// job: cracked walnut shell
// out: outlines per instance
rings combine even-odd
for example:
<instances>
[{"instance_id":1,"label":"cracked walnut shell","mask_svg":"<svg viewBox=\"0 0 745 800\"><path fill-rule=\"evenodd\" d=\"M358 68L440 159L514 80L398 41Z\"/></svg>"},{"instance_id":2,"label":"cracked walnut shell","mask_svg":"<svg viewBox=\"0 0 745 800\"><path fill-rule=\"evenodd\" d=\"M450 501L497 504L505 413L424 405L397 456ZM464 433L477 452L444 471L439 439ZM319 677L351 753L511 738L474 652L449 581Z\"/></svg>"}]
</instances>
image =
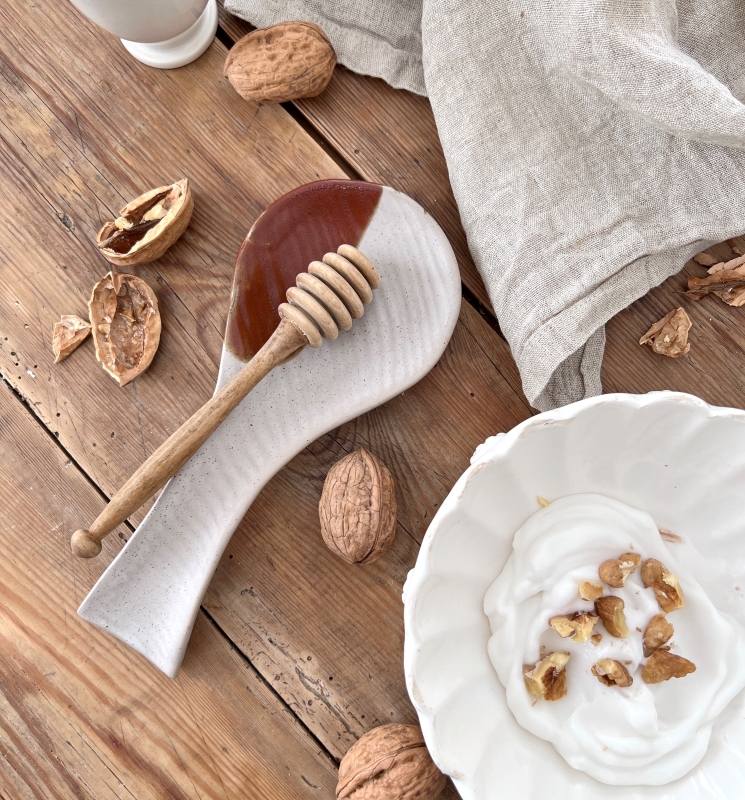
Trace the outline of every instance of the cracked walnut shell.
<instances>
[{"instance_id":1,"label":"cracked walnut shell","mask_svg":"<svg viewBox=\"0 0 745 800\"><path fill-rule=\"evenodd\" d=\"M566 695L566 666L570 657L570 653L565 651L556 651L548 654L533 666L528 665L524 666L523 671L525 685L530 694L548 701L554 701L560 699Z\"/></svg>"},{"instance_id":2,"label":"cracked walnut shell","mask_svg":"<svg viewBox=\"0 0 745 800\"><path fill-rule=\"evenodd\" d=\"M608 632L613 636L620 638L627 638L630 632L627 626L624 609L625 605L623 600L616 596L611 595L602 597L595 601L595 613L599 616Z\"/></svg>"},{"instance_id":3,"label":"cracked walnut shell","mask_svg":"<svg viewBox=\"0 0 745 800\"><path fill-rule=\"evenodd\" d=\"M598 571L600 579L607 585L613 588L621 588L625 586L628 576L635 571L641 562L641 556L636 553L625 553L616 560L607 560L601 564Z\"/></svg>"},{"instance_id":4,"label":"cracked walnut shell","mask_svg":"<svg viewBox=\"0 0 745 800\"><path fill-rule=\"evenodd\" d=\"M333 466L326 477L319 505L319 514L323 539L329 548L350 563L365 564L374 562L388 550L395 538L397 509L393 479L387 467L364 448L360 448L342 459Z\"/></svg>"},{"instance_id":5,"label":"cracked walnut shell","mask_svg":"<svg viewBox=\"0 0 745 800\"><path fill-rule=\"evenodd\" d=\"M173 184L151 190L137 198L120 210L120 215L116 220L105 223L97 235L97 243L101 252L108 261L119 267L130 266L149 263L161 257L177 240L187 228L193 211L193 199L188 180L184 179Z\"/></svg>"},{"instance_id":6,"label":"cracked walnut shell","mask_svg":"<svg viewBox=\"0 0 745 800\"><path fill-rule=\"evenodd\" d=\"M428 752L419 726L393 723L376 728L363 735L347 752L340 763L336 795L337 800L435 800L444 789L447 778L437 769Z\"/></svg>"},{"instance_id":7,"label":"cracked walnut shell","mask_svg":"<svg viewBox=\"0 0 745 800\"><path fill-rule=\"evenodd\" d=\"M113 270L95 285L89 303L89 311L97 358L107 373L123 386L142 374L150 364L158 347L161 329L161 322L156 295L145 282L137 277Z\"/></svg>"},{"instance_id":8,"label":"cracked walnut shell","mask_svg":"<svg viewBox=\"0 0 745 800\"><path fill-rule=\"evenodd\" d=\"M684 598L678 577L672 573L657 559L648 559L642 567L641 573L642 581L647 588L652 588L662 610L667 614L684 606Z\"/></svg>"},{"instance_id":9,"label":"cracked walnut shell","mask_svg":"<svg viewBox=\"0 0 745 800\"><path fill-rule=\"evenodd\" d=\"M696 671L696 665L687 659L671 653L665 647L655 651L649 658L642 671L642 678L646 684L654 684L666 681L672 678L680 678Z\"/></svg>"},{"instance_id":10,"label":"cracked walnut shell","mask_svg":"<svg viewBox=\"0 0 745 800\"><path fill-rule=\"evenodd\" d=\"M224 74L238 93L246 100L264 103L280 103L307 97L315 97L325 89L332 75L336 62L336 55L327 36L321 28L313 23L301 21L286 21L267 28L256 30L239 40L229 52L224 67Z\"/></svg>"},{"instance_id":11,"label":"cracked walnut shell","mask_svg":"<svg viewBox=\"0 0 745 800\"><path fill-rule=\"evenodd\" d=\"M677 358L686 355L690 350L690 343L688 343L688 332L693 324L684 309L679 308L670 312L663 318L654 324L639 340L640 345L649 344L655 353L670 357Z\"/></svg>"},{"instance_id":12,"label":"cracked walnut shell","mask_svg":"<svg viewBox=\"0 0 745 800\"><path fill-rule=\"evenodd\" d=\"M91 332L91 326L89 322L75 315L62 315L61 320L54 325L53 334L53 352L55 356L54 363L58 363L68 357L88 336Z\"/></svg>"}]
</instances>

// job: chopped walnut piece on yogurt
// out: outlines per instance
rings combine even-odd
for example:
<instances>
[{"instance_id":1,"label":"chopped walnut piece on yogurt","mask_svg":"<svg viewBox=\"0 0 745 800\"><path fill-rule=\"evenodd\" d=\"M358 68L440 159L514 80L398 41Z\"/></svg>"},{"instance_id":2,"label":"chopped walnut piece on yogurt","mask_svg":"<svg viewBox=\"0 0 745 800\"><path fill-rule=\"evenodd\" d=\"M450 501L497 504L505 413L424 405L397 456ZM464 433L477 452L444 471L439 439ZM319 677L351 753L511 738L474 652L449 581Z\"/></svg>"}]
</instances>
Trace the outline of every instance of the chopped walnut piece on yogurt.
<instances>
[{"instance_id":1,"label":"chopped walnut piece on yogurt","mask_svg":"<svg viewBox=\"0 0 745 800\"><path fill-rule=\"evenodd\" d=\"M579 594L582 599L588 601L594 601L604 594L604 590L601 584L590 581L583 581L579 583Z\"/></svg>"},{"instance_id":2,"label":"chopped walnut piece on yogurt","mask_svg":"<svg viewBox=\"0 0 745 800\"><path fill-rule=\"evenodd\" d=\"M648 559L642 567L641 573L642 581L647 588L652 588L663 612L668 613L684 607L684 598L678 577L672 573L658 559Z\"/></svg>"},{"instance_id":3,"label":"chopped walnut piece on yogurt","mask_svg":"<svg viewBox=\"0 0 745 800\"><path fill-rule=\"evenodd\" d=\"M649 658L642 671L642 680L648 684L657 684L673 678L681 678L696 671L696 665L684 657L670 653L668 649L663 647L655 651Z\"/></svg>"},{"instance_id":4,"label":"chopped walnut piece on yogurt","mask_svg":"<svg viewBox=\"0 0 745 800\"><path fill-rule=\"evenodd\" d=\"M624 665L617 660L609 659L601 659L593 665L591 671L605 686L612 686L627 687L633 684L633 679Z\"/></svg>"},{"instance_id":5,"label":"chopped walnut piece on yogurt","mask_svg":"<svg viewBox=\"0 0 745 800\"><path fill-rule=\"evenodd\" d=\"M643 636L644 655L648 657L656 650L667 643L673 635L674 631L673 625L667 620L664 613L654 615L648 624Z\"/></svg>"},{"instance_id":6,"label":"chopped walnut piece on yogurt","mask_svg":"<svg viewBox=\"0 0 745 800\"><path fill-rule=\"evenodd\" d=\"M570 653L565 651L557 651L549 654L532 667L528 665L524 667L524 681L527 689L534 696L550 701L555 701L566 695L566 665L570 657Z\"/></svg>"},{"instance_id":7,"label":"chopped walnut piece on yogurt","mask_svg":"<svg viewBox=\"0 0 745 800\"><path fill-rule=\"evenodd\" d=\"M594 627L598 620L598 616L594 616L588 612L576 612L571 615L566 615L556 616L549 619L550 626L563 638L572 637L573 641L580 643L586 642L591 637Z\"/></svg>"},{"instance_id":8,"label":"chopped walnut piece on yogurt","mask_svg":"<svg viewBox=\"0 0 745 800\"><path fill-rule=\"evenodd\" d=\"M636 570L641 562L641 556L636 553L625 553L615 560L607 560L601 564L598 571L601 581L612 588L621 588L626 585L626 581L629 575Z\"/></svg>"},{"instance_id":9,"label":"chopped walnut piece on yogurt","mask_svg":"<svg viewBox=\"0 0 745 800\"><path fill-rule=\"evenodd\" d=\"M631 634L627 625L624 609L625 607L624 601L620 598L612 595L602 597L595 601L595 611L597 615L602 621L607 631L613 636L619 638L626 638Z\"/></svg>"}]
</instances>

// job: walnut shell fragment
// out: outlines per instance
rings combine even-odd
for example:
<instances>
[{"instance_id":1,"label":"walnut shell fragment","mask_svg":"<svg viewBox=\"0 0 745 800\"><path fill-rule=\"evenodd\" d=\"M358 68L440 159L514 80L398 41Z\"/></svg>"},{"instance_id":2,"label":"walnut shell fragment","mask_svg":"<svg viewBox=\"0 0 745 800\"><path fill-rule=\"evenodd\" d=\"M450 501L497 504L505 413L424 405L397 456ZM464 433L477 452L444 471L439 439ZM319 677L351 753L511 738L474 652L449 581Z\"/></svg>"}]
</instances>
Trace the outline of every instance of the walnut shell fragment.
<instances>
[{"instance_id":1,"label":"walnut shell fragment","mask_svg":"<svg viewBox=\"0 0 745 800\"><path fill-rule=\"evenodd\" d=\"M151 262L162 256L186 230L193 212L193 198L187 178L172 184L151 190L132 201L119 211L120 215L115 221L106 222L97 235L97 244L101 252L108 261L119 267L132 266Z\"/></svg>"},{"instance_id":2,"label":"walnut shell fragment","mask_svg":"<svg viewBox=\"0 0 745 800\"><path fill-rule=\"evenodd\" d=\"M573 641L580 643L586 642L591 637L594 627L598 620L598 617L592 615L588 612L575 612L572 616L565 615L553 617L549 619L550 626L563 638L567 638L572 637Z\"/></svg>"},{"instance_id":3,"label":"walnut shell fragment","mask_svg":"<svg viewBox=\"0 0 745 800\"><path fill-rule=\"evenodd\" d=\"M655 651L649 658L642 671L642 678L645 683L650 684L660 683L673 678L680 678L696 671L696 665L687 659L671 653L665 647Z\"/></svg>"},{"instance_id":4,"label":"walnut shell fragment","mask_svg":"<svg viewBox=\"0 0 745 800\"><path fill-rule=\"evenodd\" d=\"M387 467L364 448L360 448L342 459L333 466L326 477L319 505L319 514L323 539L329 548L350 563L365 564L374 562L384 554L392 544L395 537L397 508L393 479Z\"/></svg>"},{"instance_id":5,"label":"walnut shell fragment","mask_svg":"<svg viewBox=\"0 0 745 800\"><path fill-rule=\"evenodd\" d=\"M685 355L691 350L688 341L688 332L693 324L687 314L681 307L670 312L650 328L639 341L640 345L649 344L654 352L673 358L677 358Z\"/></svg>"},{"instance_id":6,"label":"walnut shell fragment","mask_svg":"<svg viewBox=\"0 0 745 800\"><path fill-rule=\"evenodd\" d=\"M625 553L615 560L607 560L601 564L598 571L600 579L606 584L613 588L621 588L625 586L628 576L637 569L641 561L641 556L636 553Z\"/></svg>"},{"instance_id":7,"label":"walnut shell fragment","mask_svg":"<svg viewBox=\"0 0 745 800\"><path fill-rule=\"evenodd\" d=\"M523 667L523 673L525 685L530 694L548 701L556 701L566 695L566 672L565 668L570 658L570 653L565 651L557 651L548 654L533 666L527 665Z\"/></svg>"},{"instance_id":8,"label":"walnut shell fragment","mask_svg":"<svg viewBox=\"0 0 745 800\"><path fill-rule=\"evenodd\" d=\"M652 617L643 635L644 655L649 656L656 650L667 643L674 634L674 626L666 619L665 614L661 613Z\"/></svg>"},{"instance_id":9,"label":"walnut shell fragment","mask_svg":"<svg viewBox=\"0 0 745 800\"><path fill-rule=\"evenodd\" d=\"M89 322L75 315L62 315L61 320L54 325L52 346L55 357L54 363L58 363L68 357L88 336L91 332L91 326Z\"/></svg>"},{"instance_id":10,"label":"walnut shell fragment","mask_svg":"<svg viewBox=\"0 0 745 800\"><path fill-rule=\"evenodd\" d=\"M89 310L97 358L105 370L122 386L135 379L148 368L158 348L161 330L161 320L156 296L147 283L133 275L125 274L113 270L95 285L89 303Z\"/></svg>"},{"instance_id":11,"label":"walnut shell fragment","mask_svg":"<svg viewBox=\"0 0 745 800\"><path fill-rule=\"evenodd\" d=\"M434 800L440 795L448 778L437 769L428 752L419 726L393 723L376 728L363 735L347 752L340 763L336 795L337 800L412 800Z\"/></svg>"},{"instance_id":12,"label":"walnut shell fragment","mask_svg":"<svg viewBox=\"0 0 745 800\"><path fill-rule=\"evenodd\" d=\"M336 55L327 36L321 28L313 23L301 21L286 21L267 28L256 30L239 40L229 52L224 67L224 74L239 94L246 100L264 103L280 103L307 97L315 97L323 91L329 82L336 64Z\"/></svg>"},{"instance_id":13,"label":"walnut shell fragment","mask_svg":"<svg viewBox=\"0 0 745 800\"><path fill-rule=\"evenodd\" d=\"M624 665L617 660L607 659L601 659L593 665L591 671L605 686L612 686L627 687L633 684L633 679Z\"/></svg>"},{"instance_id":14,"label":"walnut shell fragment","mask_svg":"<svg viewBox=\"0 0 745 800\"><path fill-rule=\"evenodd\" d=\"M705 278L689 277L687 295L697 301L710 293L715 294L726 303L732 306L738 307L745 304L745 257L741 256L728 262L713 265L709 270L709 275Z\"/></svg>"},{"instance_id":15,"label":"walnut shell fragment","mask_svg":"<svg viewBox=\"0 0 745 800\"><path fill-rule=\"evenodd\" d=\"M613 636L619 638L627 638L630 633L626 623L625 613L624 609L625 605L623 600L616 596L611 595L602 597L595 601L595 613L602 621L607 631Z\"/></svg>"},{"instance_id":16,"label":"walnut shell fragment","mask_svg":"<svg viewBox=\"0 0 745 800\"><path fill-rule=\"evenodd\" d=\"M684 598L678 577L672 573L657 559L648 559L642 567L641 573L642 581L647 588L652 588L663 612L668 613L684 607Z\"/></svg>"},{"instance_id":17,"label":"walnut shell fragment","mask_svg":"<svg viewBox=\"0 0 745 800\"><path fill-rule=\"evenodd\" d=\"M693 260L702 265L708 267L710 267L720 263L720 259L705 252L701 252L693 256Z\"/></svg>"}]
</instances>

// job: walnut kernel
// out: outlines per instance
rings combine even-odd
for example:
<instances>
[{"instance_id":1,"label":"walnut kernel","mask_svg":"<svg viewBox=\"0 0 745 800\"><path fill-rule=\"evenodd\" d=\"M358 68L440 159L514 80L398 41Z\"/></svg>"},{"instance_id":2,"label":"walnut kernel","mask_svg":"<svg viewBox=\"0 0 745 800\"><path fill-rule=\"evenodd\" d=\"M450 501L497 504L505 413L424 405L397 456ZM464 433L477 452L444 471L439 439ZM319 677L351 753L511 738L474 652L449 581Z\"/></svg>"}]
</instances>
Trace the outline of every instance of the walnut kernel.
<instances>
[{"instance_id":1,"label":"walnut kernel","mask_svg":"<svg viewBox=\"0 0 745 800\"><path fill-rule=\"evenodd\" d=\"M574 642L581 643L586 642L592 634L593 629L599 618L592 615L588 612L576 612L570 616L566 615L556 616L549 619L550 626L563 638L572 637Z\"/></svg>"},{"instance_id":2,"label":"walnut kernel","mask_svg":"<svg viewBox=\"0 0 745 800\"><path fill-rule=\"evenodd\" d=\"M667 620L663 612L652 617L644 633L643 639L644 651L645 656L649 656L656 650L667 643L673 635L674 631L673 625Z\"/></svg>"},{"instance_id":3,"label":"walnut kernel","mask_svg":"<svg viewBox=\"0 0 745 800\"><path fill-rule=\"evenodd\" d=\"M579 592L581 599L589 601L594 601L603 595L604 591L602 585L591 581L582 581L579 585Z\"/></svg>"},{"instance_id":4,"label":"walnut kernel","mask_svg":"<svg viewBox=\"0 0 745 800\"><path fill-rule=\"evenodd\" d=\"M591 672L605 685L610 686L615 685L621 687L627 687L633 684L633 680L625 666L616 660L608 659L601 659L593 665Z\"/></svg>"},{"instance_id":5,"label":"walnut kernel","mask_svg":"<svg viewBox=\"0 0 745 800\"><path fill-rule=\"evenodd\" d=\"M641 561L641 556L636 553L625 553L615 560L607 560L601 564L598 571L601 581L613 588L621 588L625 586L628 576L637 569Z\"/></svg>"},{"instance_id":6,"label":"walnut kernel","mask_svg":"<svg viewBox=\"0 0 745 800\"><path fill-rule=\"evenodd\" d=\"M671 653L665 648L661 648L652 653L642 671L642 678L646 684L655 684L666 681L672 678L681 678L697 670L695 664L687 659Z\"/></svg>"},{"instance_id":7,"label":"walnut kernel","mask_svg":"<svg viewBox=\"0 0 745 800\"><path fill-rule=\"evenodd\" d=\"M620 638L625 638L629 636L630 632L627 626L625 616L624 609L625 605L623 600L616 596L611 595L602 597L595 601L595 613L599 616L608 632L613 636Z\"/></svg>"},{"instance_id":8,"label":"walnut kernel","mask_svg":"<svg viewBox=\"0 0 745 800\"><path fill-rule=\"evenodd\" d=\"M549 654L532 667L528 665L524 667L524 681L527 689L534 696L550 701L558 700L566 694L566 665L570 657L570 653L565 651L557 651Z\"/></svg>"},{"instance_id":9,"label":"walnut kernel","mask_svg":"<svg viewBox=\"0 0 745 800\"><path fill-rule=\"evenodd\" d=\"M684 606L684 600L678 577L672 573L657 559L648 559L642 567L641 576L645 586L653 589L661 609L667 614Z\"/></svg>"}]
</instances>

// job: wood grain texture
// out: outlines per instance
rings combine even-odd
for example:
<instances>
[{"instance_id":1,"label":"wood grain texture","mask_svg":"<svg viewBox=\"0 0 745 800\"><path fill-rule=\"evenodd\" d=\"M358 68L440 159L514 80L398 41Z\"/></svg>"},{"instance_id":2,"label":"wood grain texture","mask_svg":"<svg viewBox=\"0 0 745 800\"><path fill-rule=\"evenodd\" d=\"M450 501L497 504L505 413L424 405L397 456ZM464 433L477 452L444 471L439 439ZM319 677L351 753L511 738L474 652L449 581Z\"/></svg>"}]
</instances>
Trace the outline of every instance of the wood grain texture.
<instances>
[{"instance_id":1,"label":"wood grain texture","mask_svg":"<svg viewBox=\"0 0 745 800\"><path fill-rule=\"evenodd\" d=\"M269 372L307 344L307 340L301 331L288 321L282 320L270 339L247 364L153 452L115 494L90 527L75 532L70 543L76 556L90 559L102 552L100 542L120 525L125 522L172 477L204 443L246 396Z\"/></svg>"},{"instance_id":2,"label":"wood grain texture","mask_svg":"<svg viewBox=\"0 0 745 800\"><path fill-rule=\"evenodd\" d=\"M527 405L514 403L512 388L496 369L504 344L496 335L484 336L483 323L466 302L460 312L482 335L474 336L465 324L459 324L442 360L420 383L378 409L323 437L281 471L257 498L225 552L203 605L335 756L341 755L364 731L386 722L412 722L417 719L407 697L403 674L403 630L401 590L408 571L413 567L423 535L445 496L466 466L476 446L493 433L507 430L527 415ZM398 534L392 549L375 563L362 567L348 564L326 548L322 540L317 508L326 472L338 459L362 445L376 455L393 472L398 502Z\"/></svg>"},{"instance_id":3,"label":"wood grain texture","mask_svg":"<svg viewBox=\"0 0 745 800\"><path fill-rule=\"evenodd\" d=\"M457 207L447 175L447 169L429 100L407 91L393 89L382 80L360 75L338 65L326 90L317 97L294 101L294 105L316 131L363 179L388 185L413 197L434 217L447 233L456 254L463 282L482 304L492 309L484 284L471 258ZM235 41L254 29L251 25L224 10L224 0L218 0L220 26Z\"/></svg>"},{"instance_id":4,"label":"wood grain texture","mask_svg":"<svg viewBox=\"0 0 745 800\"><path fill-rule=\"evenodd\" d=\"M0 8L0 49L4 55L0 88L10 112L1 119L0 203L7 219L23 222L0 227L0 370L90 478L110 496L142 461L209 396L214 385L227 308L234 255L254 218L277 196L308 179L344 175L337 165L284 110L243 102L220 76L226 50L218 43L191 67L167 74L134 63L115 42L67 9L48 2L27 11L28 35L20 35L9 11ZM263 492L228 549L206 604L213 618L337 758L363 732L383 721L415 719L403 683L401 587L429 521L481 440L500 430L506 430L530 414L507 346L470 305L464 303L454 339L438 365L420 384L373 412L320 439L292 462ZM51 326L61 313L83 313L91 285L109 269L92 243L103 218L148 187L187 175L193 181L196 203L191 227L163 259L136 271L156 289L164 321L160 350L148 372L122 390L99 368L87 343L60 365L52 366ZM332 462L362 443L392 468L399 491L399 533L393 550L362 572L334 558L321 542L316 506L324 476ZM75 529L80 510L73 497L66 502L65 535ZM186 659L203 658L208 641L195 636Z\"/></svg>"},{"instance_id":5,"label":"wood grain texture","mask_svg":"<svg viewBox=\"0 0 745 800\"><path fill-rule=\"evenodd\" d=\"M0 502L4 510L0 531L0 794L9 798L138 798L278 798L330 798L336 780L335 767L267 686L203 613L198 616L192 648L176 681L169 680L142 657L76 617L76 607L101 572L101 564L76 560L67 550L64 532L74 512L96 514L104 501L6 386L0 384ZM105 543L110 558L118 548L117 540Z\"/></svg>"},{"instance_id":6,"label":"wood grain texture","mask_svg":"<svg viewBox=\"0 0 745 800\"><path fill-rule=\"evenodd\" d=\"M94 27L67 5L46 2L29 8L13 2L0 7L0 51L3 55L0 94L4 110L0 124L0 200L5 216L0 245L0 368L48 426L62 436L76 459L109 497L122 483L120 474L114 479L106 462L110 456L129 474L212 393L222 343L235 253L256 216L275 198L305 181L345 175L281 108L246 103L221 75L225 51L218 42L190 68L170 72L150 69L134 61L116 40ZM108 271L108 264L96 250L95 235L105 218L143 190L186 175L192 180L196 207L190 228L159 262L131 269L157 291L164 330L158 354L148 372L122 390L96 365L90 341L54 369L49 358L52 325L64 312L85 315L91 286ZM102 448L102 438L113 439L114 449ZM18 14L23 16L25 32L14 22Z\"/></svg>"},{"instance_id":7,"label":"wood grain texture","mask_svg":"<svg viewBox=\"0 0 745 800\"><path fill-rule=\"evenodd\" d=\"M296 106L314 128L366 179L384 182L416 197L439 221L457 250L463 282L485 306L488 302L482 282L471 261L452 192L432 112L427 99L393 89L380 80L359 75L338 66L327 89L319 97L296 102ZM745 361L741 358L745 342L741 322L744 309L733 309L710 297L698 305L678 294L688 274L704 274L699 266L690 261L679 273L614 317L606 326L607 346L602 372L604 391L645 392L664 388L692 392L716 404L740 407L744 403ZM651 324L679 305L684 305L694 323L690 338L693 346L689 357L673 360L653 354L649 348L639 348L638 340ZM219 0L221 26L234 41L252 29L247 23L227 13ZM731 252L725 243L718 246L722 257Z\"/></svg>"}]
</instances>

